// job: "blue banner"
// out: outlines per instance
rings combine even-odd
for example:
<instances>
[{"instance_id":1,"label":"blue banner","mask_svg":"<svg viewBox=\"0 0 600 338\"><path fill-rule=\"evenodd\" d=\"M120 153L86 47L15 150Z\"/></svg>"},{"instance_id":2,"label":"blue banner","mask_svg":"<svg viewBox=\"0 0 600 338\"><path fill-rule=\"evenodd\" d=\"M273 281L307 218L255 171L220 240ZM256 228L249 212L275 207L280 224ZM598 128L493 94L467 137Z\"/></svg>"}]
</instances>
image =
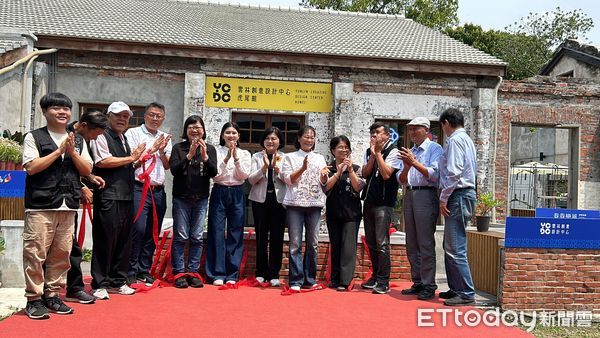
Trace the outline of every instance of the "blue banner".
<instances>
[{"instance_id":1,"label":"blue banner","mask_svg":"<svg viewBox=\"0 0 600 338\"><path fill-rule=\"evenodd\" d=\"M553 248L576 249L600 249L600 219L575 219L533 218L507 217L506 222L505 247L519 248Z\"/></svg>"},{"instance_id":2,"label":"blue banner","mask_svg":"<svg viewBox=\"0 0 600 338\"><path fill-rule=\"evenodd\" d=\"M566 209L556 209L540 208L536 208L535 213L536 217L543 217L559 219L600 219L600 210L588 210Z\"/></svg>"},{"instance_id":3,"label":"blue banner","mask_svg":"<svg viewBox=\"0 0 600 338\"><path fill-rule=\"evenodd\" d=\"M25 183L26 171L0 171L0 197L18 197L23 198L25 193Z\"/></svg>"}]
</instances>

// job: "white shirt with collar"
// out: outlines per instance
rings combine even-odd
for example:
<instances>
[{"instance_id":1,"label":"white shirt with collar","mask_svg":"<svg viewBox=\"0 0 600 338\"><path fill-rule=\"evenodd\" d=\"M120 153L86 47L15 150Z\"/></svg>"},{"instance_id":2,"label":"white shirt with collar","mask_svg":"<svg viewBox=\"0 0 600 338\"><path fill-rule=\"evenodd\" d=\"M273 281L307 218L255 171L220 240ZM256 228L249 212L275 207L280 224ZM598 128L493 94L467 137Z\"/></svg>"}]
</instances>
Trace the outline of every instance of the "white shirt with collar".
<instances>
[{"instance_id":1,"label":"white shirt with collar","mask_svg":"<svg viewBox=\"0 0 600 338\"><path fill-rule=\"evenodd\" d=\"M128 129L125 133L127 140L132 152L139 144L146 143L146 149L150 149L154 144L155 141L162 135L167 136L168 134L162 131L157 130L156 134L151 134L143 123L141 126ZM165 170L158 151L152 155L156 158L156 165L150 175L150 185L164 185L165 179ZM167 157L170 157L172 149L172 143L170 139L165 149L165 153ZM135 174L136 180L140 181L138 178L143 172L143 168L141 167L136 169ZM151 158L145 163L144 167L148 168L152 160Z\"/></svg>"},{"instance_id":2,"label":"white shirt with collar","mask_svg":"<svg viewBox=\"0 0 600 338\"><path fill-rule=\"evenodd\" d=\"M253 154L252 159L251 172L247 179L252 186L249 195L249 200L255 201L260 203L264 203L266 199L267 188L268 184L268 170L265 172L261 171L264 164L263 156L264 158L264 152L263 151ZM279 174L273 173L273 177L276 196L279 203L282 203L286 192L286 186L283 180L284 179L281 170ZM276 162L275 166L281 169L282 162L285 154L280 151L277 151L276 156L280 158L280 160Z\"/></svg>"}]
</instances>

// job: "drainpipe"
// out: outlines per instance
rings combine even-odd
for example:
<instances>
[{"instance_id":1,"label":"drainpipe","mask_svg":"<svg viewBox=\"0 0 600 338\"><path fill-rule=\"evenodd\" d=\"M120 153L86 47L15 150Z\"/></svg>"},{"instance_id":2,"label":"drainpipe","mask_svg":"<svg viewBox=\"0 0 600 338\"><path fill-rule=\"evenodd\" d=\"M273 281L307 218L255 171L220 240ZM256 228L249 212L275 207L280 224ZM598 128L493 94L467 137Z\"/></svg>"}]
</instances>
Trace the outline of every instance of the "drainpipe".
<instances>
[{"instance_id":1,"label":"drainpipe","mask_svg":"<svg viewBox=\"0 0 600 338\"><path fill-rule=\"evenodd\" d=\"M22 80L21 103L20 119L19 130L23 133L25 128L24 119L26 109L29 105L25 103L25 93L27 89L27 77L28 71L31 66L35 60L40 55L55 53L59 49L51 48L53 49L39 50L35 50L24 57L20 59L11 65L7 67L0 69L0 75L4 74L16 68L27 61L25 68Z\"/></svg>"}]
</instances>

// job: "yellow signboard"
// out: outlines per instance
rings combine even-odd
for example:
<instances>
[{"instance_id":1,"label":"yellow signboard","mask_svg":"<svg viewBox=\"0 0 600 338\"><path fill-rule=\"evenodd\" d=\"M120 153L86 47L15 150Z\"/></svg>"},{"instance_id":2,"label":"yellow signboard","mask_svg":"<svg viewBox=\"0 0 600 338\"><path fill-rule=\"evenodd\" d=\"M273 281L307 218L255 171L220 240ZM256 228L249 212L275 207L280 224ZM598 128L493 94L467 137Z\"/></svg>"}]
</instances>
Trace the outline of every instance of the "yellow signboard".
<instances>
[{"instance_id":1,"label":"yellow signboard","mask_svg":"<svg viewBox=\"0 0 600 338\"><path fill-rule=\"evenodd\" d=\"M319 83L249 79L218 77L207 77L205 103L207 107L213 107L251 109L278 110L310 112L332 112L332 85L328 83Z\"/></svg>"}]
</instances>

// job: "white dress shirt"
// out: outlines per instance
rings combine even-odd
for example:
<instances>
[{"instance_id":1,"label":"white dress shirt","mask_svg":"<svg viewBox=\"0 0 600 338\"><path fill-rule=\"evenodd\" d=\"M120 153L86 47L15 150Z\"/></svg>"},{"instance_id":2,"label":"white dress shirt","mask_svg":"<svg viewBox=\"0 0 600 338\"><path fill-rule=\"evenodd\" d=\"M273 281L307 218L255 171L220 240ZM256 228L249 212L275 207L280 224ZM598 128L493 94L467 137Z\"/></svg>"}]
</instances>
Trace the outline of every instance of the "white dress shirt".
<instances>
[{"instance_id":1,"label":"white dress shirt","mask_svg":"<svg viewBox=\"0 0 600 338\"><path fill-rule=\"evenodd\" d=\"M128 129L125 133L127 140L132 152L136 149L139 144L146 143L146 150L151 148L156 140L162 135L167 136L168 134L159 130L154 134L150 133L145 126L143 123L141 126ZM149 175L151 185L164 185L165 179L165 170L158 151L152 155L156 158L156 164L153 171ZM164 151L167 157L170 157L172 149L172 143L170 139ZM136 169L135 174L136 180L140 181L138 178L143 172L143 168L141 167ZM152 157L145 163L144 167L148 168L152 160Z\"/></svg>"}]
</instances>

